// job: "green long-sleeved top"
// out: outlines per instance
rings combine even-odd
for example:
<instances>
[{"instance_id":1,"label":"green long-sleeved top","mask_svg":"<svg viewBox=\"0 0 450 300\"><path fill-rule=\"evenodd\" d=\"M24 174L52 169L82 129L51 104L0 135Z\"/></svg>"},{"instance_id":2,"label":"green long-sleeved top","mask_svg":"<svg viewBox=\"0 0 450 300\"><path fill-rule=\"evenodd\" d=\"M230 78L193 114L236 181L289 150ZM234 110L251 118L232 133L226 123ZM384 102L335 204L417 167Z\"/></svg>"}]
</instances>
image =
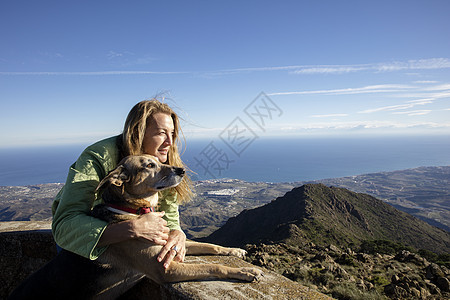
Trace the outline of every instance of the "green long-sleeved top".
<instances>
[{"instance_id":1,"label":"green long-sleeved top","mask_svg":"<svg viewBox=\"0 0 450 300\"><path fill-rule=\"evenodd\" d=\"M53 235L57 244L64 249L93 260L97 258L105 251L107 247L97 247L98 242L107 225L105 221L89 216L92 207L102 202L101 191L97 192L96 189L99 183L109 172L115 168L121 158L117 142L119 135L98 142L86 148L75 163L70 167L66 183L57 195L52 206L53 219L52 226ZM160 193L160 197L158 211L165 211L165 218L171 230L180 229L178 207L176 193L172 190L167 190Z\"/></svg>"}]
</instances>

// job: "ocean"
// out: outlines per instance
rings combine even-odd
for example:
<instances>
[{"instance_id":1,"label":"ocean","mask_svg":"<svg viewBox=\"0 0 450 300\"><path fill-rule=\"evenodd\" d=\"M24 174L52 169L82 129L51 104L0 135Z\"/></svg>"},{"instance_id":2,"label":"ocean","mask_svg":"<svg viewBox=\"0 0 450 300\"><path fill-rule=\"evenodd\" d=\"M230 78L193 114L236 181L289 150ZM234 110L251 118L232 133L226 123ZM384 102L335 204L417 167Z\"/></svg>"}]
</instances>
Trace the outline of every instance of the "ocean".
<instances>
[{"instance_id":1,"label":"ocean","mask_svg":"<svg viewBox=\"0 0 450 300\"><path fill-rule=\"evenodd\" d=\"M182 158L191 170L193 180L201 180L219 178L232 178L255 182L291 182L315 180L413 168L423 166L450 166L450 136L394 136L390 137L358 137L270 138L260 137L254 140L190 140ZM16 186L65 182L68 169L87 145L0 149L0 186Z\"/></svg>"}]
</instances>

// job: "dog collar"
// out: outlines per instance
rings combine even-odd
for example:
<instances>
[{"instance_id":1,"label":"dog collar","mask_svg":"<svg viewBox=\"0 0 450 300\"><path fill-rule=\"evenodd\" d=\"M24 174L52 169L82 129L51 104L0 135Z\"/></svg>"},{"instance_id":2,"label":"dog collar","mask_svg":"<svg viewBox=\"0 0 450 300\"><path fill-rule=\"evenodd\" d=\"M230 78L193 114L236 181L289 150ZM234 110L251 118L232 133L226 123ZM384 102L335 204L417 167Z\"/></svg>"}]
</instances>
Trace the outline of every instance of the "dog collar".
<instances>
[{"instance_id":1,"label":"dog collar","mask_svg":"<svg viewBox=\"0 0 450 300\"><path fill-rule=\"evenodd\" d=\"M155 211L154 207L142 207L136 210L137 209L134 209L117 205L111 204L106 204L108 207L108 209L114 212L122 214L127 213L129 213L137 215L141 215L146 214L151 212L155 212Z\"/></svg>"}]
</instances>

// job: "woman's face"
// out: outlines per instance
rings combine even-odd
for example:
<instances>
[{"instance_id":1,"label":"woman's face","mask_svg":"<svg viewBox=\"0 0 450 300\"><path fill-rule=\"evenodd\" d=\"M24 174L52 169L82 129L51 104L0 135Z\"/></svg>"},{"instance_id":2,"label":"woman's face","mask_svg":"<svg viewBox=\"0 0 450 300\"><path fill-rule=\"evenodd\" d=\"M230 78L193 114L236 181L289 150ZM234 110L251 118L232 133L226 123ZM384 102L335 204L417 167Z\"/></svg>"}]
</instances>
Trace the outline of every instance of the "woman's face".
<instances>
[{"instance_id":1,"label":"woman's face","mask_svg":"<svg viewBox=\"0 0 450 300\"><path fill-rule=\"evenodd\" d=\"M155 113L150 117L150 121L147 126L144 136L143 145L143 152L154 156L158 158L161 163L165 163L167 161L167 157L169 149L173 142L174 128L173 120L170 115L163 113Z\"/></svg>"}]
</instances>

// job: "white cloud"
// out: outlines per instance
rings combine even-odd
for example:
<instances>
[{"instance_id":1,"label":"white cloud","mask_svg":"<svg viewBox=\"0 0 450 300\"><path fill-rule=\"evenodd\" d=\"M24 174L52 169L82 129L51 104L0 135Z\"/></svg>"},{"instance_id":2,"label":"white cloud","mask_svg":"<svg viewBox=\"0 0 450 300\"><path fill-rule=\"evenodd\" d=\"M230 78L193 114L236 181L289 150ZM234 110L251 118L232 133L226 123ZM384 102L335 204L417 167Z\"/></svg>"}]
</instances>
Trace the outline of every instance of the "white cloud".
<instances>
[{"instance_id":1,"label":"white cloud","mask_svg":"<svg viewBox=\"0 0 450 300\"><path fill-rule=\"evenodd\" d=\"M158 74L188 74L200 76L216 76L255 72L289 71L293 74L344 74L364 71L381 72L389 72L406 70L446 69L450 68L450 58L430 58L428 59L414 60L395 62L387 62L367 64L339 65L294 65L282 66L260 67L238 68L207 71L157 71L130 71L122 70L110 72L97 71L91 72L73 72L69 71L65 72L0 72L0 75L97 75L135 75ZM136 59L125 61L125 65L138 65L147 64L155 60L152 56L148 56ZM129 52L119 52L111 51L106 55L110 59L121 57L125 55L135 55Z\"/></svg>"},{"instance_id":2,"label":"white cloud","mask_svg":"<svg viewBox=\"0 0 450 300\"><path fill-rule=\"evenodd\" d=\"M424 88L425 91L450 91L450 83L444 83L446 84L437 85L429 87Z\"/></svg>"},{"instance_id":3,"label":"white cloud","mask_svg":"<svg viewBox=\"0 0 450 300\"><path fill-rule=\"evenodd\" d=\"M438 83L438 81L426 80L417 80L419 81L414 81L414 83L419 84L429 84Z\"/></svg>"},{"instance_id":4,"label":"white cloud","mask_svg":"<svg viewBox=\"0 0 450 300\"><path fill-rule=\"evenodd\" d=\"M64 75L87 76L94 76L117 75L165 75L176 74L186 74L189 72L181 72L173 71L175 72L167 71L110 71L94 71L88 72L90 71L82 72L66 72L61 72L0 72L0 75L42 75L57 76Z\"/></svg>"},{"instance_id":5,"label":"white cloud","mask_svg":"<svg viewBox=\"0 0 450 300\"><path fill-rule=\"evenodd\" d=\"M118 57L122 57L123 55L123 53L119 53L114 51L109 51L108 55L107 53L107 58L110 59L114 59Z\"/></svg>"},{"instance_id":6,"label":"white cloud","mask_svg":"<svg viewBox=\"0 0 450 300\"><path fill-rule=\"evenodd\" d=\"M391 111L408 109L418 105L424 105L429 103L433 103L430 101L423 101L419 102L416 102L404 104L395 105L387 106L376 108L369 109L357 112L360 113L371 113L383 111Z\"/></svg>"},{"instance_id":7,"label":"white cloud","mask_svg":"<svg viewBox=\"0 0 450 300\"><path fill-rule=\"evenodd\" d=\"M358 112L361 113L371 113L383 111L389 111L404 110L412 108L416 106L423 105L432 104L435 100L450 97L450 84L440 84L442 85L424 87L418 88L412 93L408 93L393 95L393 97L410 98L415 98L420 97L419 99L411 100L404 102L406 103L396 105L386 106L375 108L368 109ZM423 110L414 114L407 114L411 116L414 115L421 115L426 114ZM433 92L438 91L435 93Z\"/></svg>"},{"instance_id":8,"label":"white cloud","mask_svg":"<svg viewBox=\"0 0 450 300\"><path fill-rule=\"evenodd\" d=\"M315 67L308 67L300 68L300 70L293 71L293 73L298 74L339 74L348 73L366 70L368 69L367 67L359 66L317 66Z\"/></svg>"},{"instance_id":9,"label":"white cloud","mask_svg":"<svg viewBox=\"0 0 450 300\"><path fill-rule=\"evenodd\" d=\"M412 60L408 61L408 65L407 68L412 70L415 69L437 69L450 68L450 59L446 58L432 58L430 59Z\"/></svg>"},{"instance_id":10,"label":"white cloud","mask_svg":"<svg viewBox=\"0 0 450 300\"><path fill-rule=\"evenodd\" d=\"M282 66L260 67L236 68L202 72L192 72L198 75L205 76L217 76L237 74L241 73L260 72L285 71L290 71L291 74L300 74L304 75L313 74L345 74L365 71L380 72L389 72L405 70L439 69L450 68L450 58L431 58L429 59L414 60L395 62L387 62L367 64L337 65L294 65Z\"/></svg>"},{"instance_id":11,"label":"white cloud","mask_svg":"<svg viewBox=\"0 0 450 300\"><path fill-rule=\"evenodd\" d=\"M323 114L321 115L313 115L310 117L317 118L323 118L340 117L345 117L349 115L347 114Z\"/></svg>"},{"instance_id":12,"label":"white cloud","mask_svg":"<svg viewBox=\"0 0 450 300\"><path fill-rule=\"evenodd\" d=\"M407 91L410 89L416 88L414 86L397 84L384 84L382 85L373 85L356 88L346 88L340 89L322 90L304 91L282 92L268 93L267 95L271 96L280 95L305 95L314 94L337 95L353 94L374 93L400 92Z\"/></svg>"},{"instance_id":13,"label":"white cloud","mask_svg":"<svg viewBox=\"0 0 450 300\"><path fill-rule=\"evenodd\" d=\"M413 103L417 105L429 104L433 102L436 99L434 98L427 98L423 99L419 99L407 101L407 103Z\"/></svg>"},{"instance_id":14,"label":"white cloud","mask_svg":"<svg viewBox=\"0 0 450 300\"><path fill-rule=\"evenodd\" d=\"M389 62L370 64L339 65L299 66L297 70L291 72L295 74L340 74L347 73L364 71L387 72L406 70L440 69L450 68L450 59L446 58L429 58L431 59L412 60L401 62Z\"/></svg>"},{"instance_id":15,"label":"white cloud","mask_svg":"<svg viewBox=\"0 0 450 300\"><path fill-rule=\"evenodd\" d=\"M405 114L409 116L413 116L424 115L428 114L432 111L430 110L416 110L412 111L408 111L398 112L393 112L393 114Z\"/></svg>"}]
</instances>

